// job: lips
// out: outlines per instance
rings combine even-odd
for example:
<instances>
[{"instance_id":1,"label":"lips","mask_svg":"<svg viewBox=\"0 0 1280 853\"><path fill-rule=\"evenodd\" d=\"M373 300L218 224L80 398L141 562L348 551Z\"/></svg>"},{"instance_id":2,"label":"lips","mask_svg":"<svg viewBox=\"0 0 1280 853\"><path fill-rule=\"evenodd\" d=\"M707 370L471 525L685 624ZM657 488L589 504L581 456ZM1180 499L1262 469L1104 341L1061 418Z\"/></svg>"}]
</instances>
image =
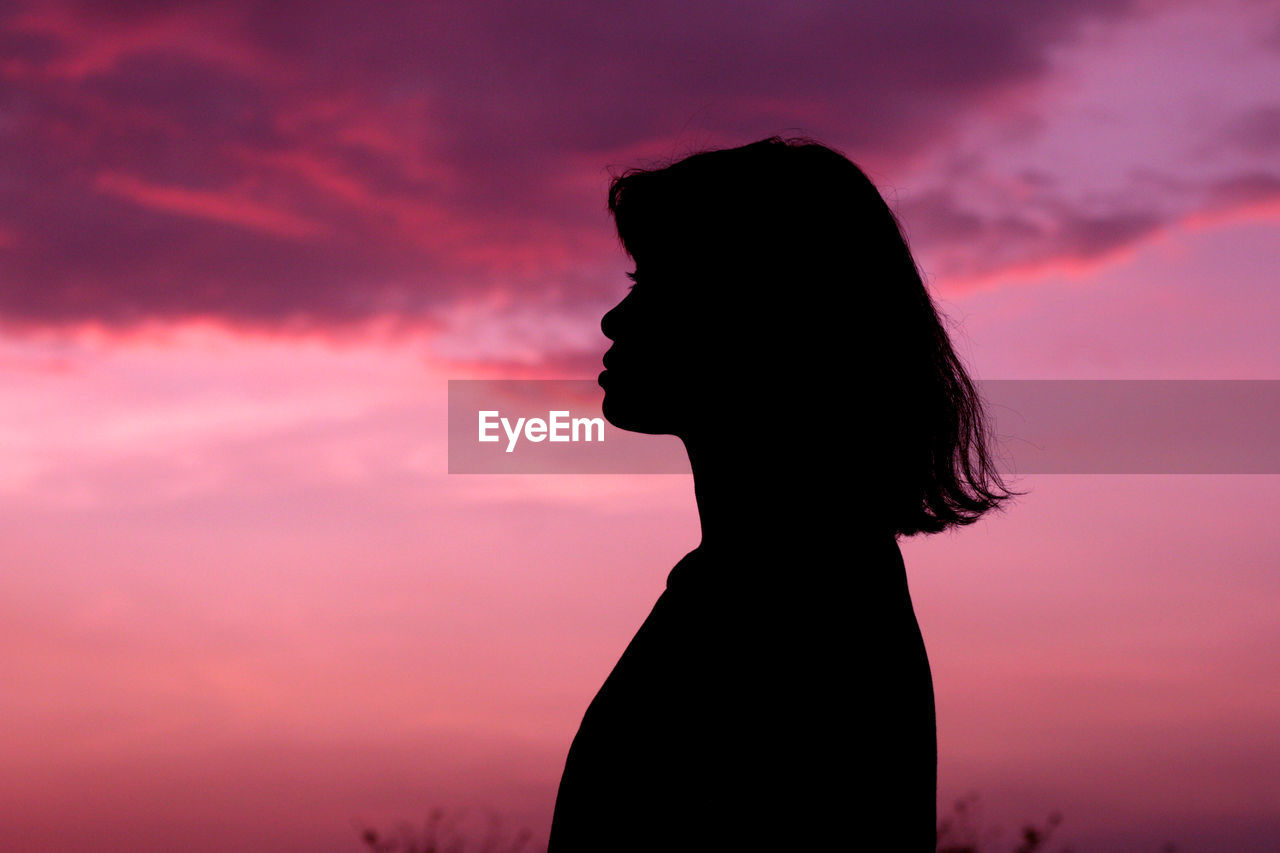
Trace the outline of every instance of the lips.
<instances>
[{"instance_id":1,"label":"lips","mask_svg":"<svg viewBox=\"0 0 1280 853\"><path fill-rule=\"evenodd\" d=\"M612 346L603 356L602 361L605 370L600 373L597 378L597 383L603 388L607 389L611 370L616 370L617 366L617 355Z\"/></svg>"}]
</instances>

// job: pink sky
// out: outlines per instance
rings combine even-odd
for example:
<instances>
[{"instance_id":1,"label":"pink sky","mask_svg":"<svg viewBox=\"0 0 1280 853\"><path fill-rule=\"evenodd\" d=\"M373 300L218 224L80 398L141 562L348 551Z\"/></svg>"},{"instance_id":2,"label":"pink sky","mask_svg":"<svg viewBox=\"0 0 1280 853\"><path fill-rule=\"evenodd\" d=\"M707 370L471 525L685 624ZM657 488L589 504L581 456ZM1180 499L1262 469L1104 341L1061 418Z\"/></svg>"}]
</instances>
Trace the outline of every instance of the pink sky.
<instances>
[{"instance_id":1,"label":"pink sky","mask_svg":"<svg viewBox=\"0 0 1280 853\"><path fill-rule=\"evenodd\" d=\"M18 4L0 23L0 684L0 850L358 851L352 820L420 819L432 806L488 808L544 836L565 750L587 703L659 593L668 570L699 538L686 476L450 477L446 472L445 387L451 377L592 377L605 344L597 320L627 286L604 206L607 169L780 132L804 132L843 149L866 168L895 206L974 375L984 378L1279 378L1280 7L1270 1L1081 3L1027 4L788 4L786 13L661 3L503 8L486 4L386 4L375 14L341 4ZM1273 662L1280 629L1280 543L1274 535L1276 476L1044 477L1009 512L965 531L902 544L939 695L940 804L975 790L1008 842L1017 822L1064 812L1063 838L1082 853L1157 850L1256 853L1280 838L1280 678Z\"/></svg>"}]
</instances>

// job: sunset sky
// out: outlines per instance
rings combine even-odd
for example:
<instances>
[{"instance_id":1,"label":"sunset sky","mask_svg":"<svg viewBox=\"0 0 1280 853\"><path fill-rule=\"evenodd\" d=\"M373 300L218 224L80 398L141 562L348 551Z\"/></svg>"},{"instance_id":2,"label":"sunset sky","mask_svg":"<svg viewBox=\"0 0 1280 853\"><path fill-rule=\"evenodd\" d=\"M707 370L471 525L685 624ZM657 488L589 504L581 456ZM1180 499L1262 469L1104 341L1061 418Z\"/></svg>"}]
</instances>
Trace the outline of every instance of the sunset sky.
<instances>
[{"instance_id":1,"label":"sunset sky","mask_svg":"<svg viewBox=\"0 0 1280 853\"><path fill-rule=\"evenodd\" d=\"M589 700L699 532L688 476L452 476L446 473L446 381L465 378L592 378L606 345L598 318L625 293L627 269L604 206L610 171L779 133L813 135L860 163L896 210L963 357L977 378L1280 379L1280 4L1271 0L1072 2L677 3L225 2L8 3L0 17L0 848L18 851L359 851L356 821L419 820L433 807L493 812L544 840L565 751ZM972 528L901 545L936 681L942 809L971 790L1007 843L1020 822L1063 812L1061 838L1081 853L1153 853L1170 840L1184 853L1263 853L1280 839L1280 540L1274 532L1280 477L1027 476L1013 508ZM875 820L850 807L851 831Z\"/></svg>"}]
</instances>

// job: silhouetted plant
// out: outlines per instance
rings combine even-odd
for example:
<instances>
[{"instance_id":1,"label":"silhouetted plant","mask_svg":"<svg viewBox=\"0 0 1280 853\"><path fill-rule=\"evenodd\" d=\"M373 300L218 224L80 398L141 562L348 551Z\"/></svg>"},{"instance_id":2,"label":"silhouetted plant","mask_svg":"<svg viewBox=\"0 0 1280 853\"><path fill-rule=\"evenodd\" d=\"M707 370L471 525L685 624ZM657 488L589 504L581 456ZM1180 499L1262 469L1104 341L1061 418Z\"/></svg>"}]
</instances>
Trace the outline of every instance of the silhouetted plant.
<instances>
[{"instance_id":1,"label":"silhouetted plant","mask_svg":"<svg viewBox=\"0 0 1280 853\"><path fill-rule=\"evenodd\" d=\"M367 825L360 828L360 839L370 853L538 853L530 847L533 833L523 828L508 836L498 815L488 815L488 829L478 844L469 839L458 826L465 817L465 810L450 817L442 808L431 811L420 828L406 822L399 825L395 833L384 833ZM981 799L975 792L953 802L952 811L940 820L937 827L936 853L998 853L995 847L1001 833L998 827L984 827ZM1021 828L1015 845L1007 853L1050 853L1048 846L1053 834L1063 822L1061 814L1054 812L1047 817L1042 826L1027 824ZM1160 853L1178 853L1175 844L1167 843L1161 847ZM1052 853L1075 853L1070 847L1061 847Z\"/></svg>"},{"instance_id":2,"label":"silhouetted plant","mask_svg":"<svg viewBox=\"0 0 1280 853\"><path fill-rule=\"evenodd\" d=\"M990 845L1000 835L998 828L981 829L981 804L979 796L971 793L954 803L952 814L946 816L938 823L936 853L994 853ZM1056 812L1049 815L1043 827L1029 824L1021 828L1017 845L1010 853L1048 853L1047 845L1053 832L1062 822L1062 816ZM1059 853L1071 853L1070 848L1061 848Z\"/></svg>"},{"instance_id":3,"label":"silhouetted plant","mask_svg":"<svg viewBox=\"0 0 1280 853\"><path fill-rule=\"evenodd\" d=\"M995 844L1000 834L999 828L982 828L981 801L977 794L971 793L953 803L952 812L940 820L937 830L936 853L996 853ZM1049 815L1042 826L1027 824L1021 828L1016 844L1008 853L1050 853L1048 845L1052 835L1063 822L1062 814L1055 812ZM1176 853L1176 846L1170 842L1161 847L1161 853ZM1071 847L1060 847L1054 853L1074 853Z\"/></svg>"},{"instance_id":4,"label":"silhouetted plant","mask_svg":"<svg viewBox=\"0 0 1280 853\"><path fill-rule=\"evenodd\" d=\"M936 853L978 853L984 847L984 841L979 834L981 803L977 794L971 793L955 802L951 814L943 817L937 826Z\"/></svg>"},{"instance_id":5,"label":"silhouetted plant","mask_svg":"<svg viewBox=\"0 0 1280 853\"><path fill-rule=\"evenodd\" d=\"M489 815L487 830L479 844L472 844L457 827L465 815L464 811L451 818L442 808L431 811L420 830L407 822L400 824L396 833L383 833L373 827L365 826L359 830L361 841L371 853L522 853L531 840L532 835L528 829L520 829L510 838L505 831L500 818L495 815Z\"/></svg>"}]
</instances>

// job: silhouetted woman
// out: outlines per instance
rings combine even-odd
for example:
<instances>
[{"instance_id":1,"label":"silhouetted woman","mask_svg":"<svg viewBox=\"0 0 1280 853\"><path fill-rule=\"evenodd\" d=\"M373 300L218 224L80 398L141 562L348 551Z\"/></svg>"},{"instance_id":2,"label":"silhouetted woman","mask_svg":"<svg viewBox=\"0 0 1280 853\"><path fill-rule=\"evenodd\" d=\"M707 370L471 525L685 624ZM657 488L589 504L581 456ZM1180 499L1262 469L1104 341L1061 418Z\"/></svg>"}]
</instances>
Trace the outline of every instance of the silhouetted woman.
<instances>
[{"instance_id":1,"label":"silhouetted woman","mask_svg":"<svg viewBox=\"0 0 1280 853\"><path fill-rule=\"evenodd\" d=\"M869 179L843 155L809 140L771 138L742 147L698 153L660 169L628 171L613 181L608 201L624 248L636 264L631 291L601 322L613 344L603 358L604 415L620 429L681 437L691 461L703 541L671 570L665 590L587 710L569 752L556 802L549 852L765 850L934 850L935 838L936 741L931 677L896 538L972 522L1010 496L991 465L980 399L955 354L894 217Z\"/></svg>"}]
</instances>

